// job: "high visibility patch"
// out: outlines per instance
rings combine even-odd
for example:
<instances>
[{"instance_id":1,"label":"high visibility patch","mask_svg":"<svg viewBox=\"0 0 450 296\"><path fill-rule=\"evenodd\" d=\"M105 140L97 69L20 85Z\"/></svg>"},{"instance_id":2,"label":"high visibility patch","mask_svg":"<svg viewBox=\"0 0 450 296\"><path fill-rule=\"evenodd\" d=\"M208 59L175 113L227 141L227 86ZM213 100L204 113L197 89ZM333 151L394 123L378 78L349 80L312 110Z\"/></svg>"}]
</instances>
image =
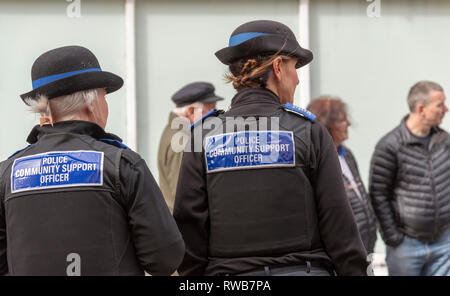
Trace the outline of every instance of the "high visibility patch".
<instances>
[{"instance_id":1,"label":"high visibility patch","mask_svg":"<svg viewBox=\"0 0 450 296\"><path fill-rule=\"evenodd\" d=\"M205 140L205 155L207 167L207 172L215 172L228 170L251 169L278 167L291 167L295 166L295 148L292 131L243 131L238 132L223 134L207 137Z\"/></svg>"},{"instance_id":2,"label":"high visibility patch","mask_svg":"<svg viewBox=\"0 0 450 296\"><path fill-rule=\"evenodd\" d=\"M103 186L103 162L104 156L103 152L91 151L61 151L38 154L19 158L14 161L11 174L11 192L14 193L24 191L66 187L81 186Z\"/></svg>"}]
</instances>

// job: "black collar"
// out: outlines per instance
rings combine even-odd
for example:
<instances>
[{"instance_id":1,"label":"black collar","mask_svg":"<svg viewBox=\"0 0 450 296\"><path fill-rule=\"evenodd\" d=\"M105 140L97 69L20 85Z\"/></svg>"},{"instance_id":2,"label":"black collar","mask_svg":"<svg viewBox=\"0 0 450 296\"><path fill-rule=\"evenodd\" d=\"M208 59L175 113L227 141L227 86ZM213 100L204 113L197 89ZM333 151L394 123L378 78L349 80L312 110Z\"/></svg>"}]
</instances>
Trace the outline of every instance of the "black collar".
<instances>
[{"instance_id":1,"label":"black collar","mask_svg":"<svg viewBox=\"0 0 450 296\"><path fill-rule=\"evenodd\" d=\"M409 115L405 115L407 116L404 116L401 122L400 127L401 134L406 144L420 144L420 141L415 137L413 135L406 125L406 120L408 119ZM430 134L429 134L434 143L436 140L436 135L441 133L442 130L437 126L433 126L430 130Z\"/></svg>"},{"instance_id":2,"label":"black collar","mask_svg":"<svg viewBox=\"0 0 450 296\"><path fill-rule=\"evenodd\" d=\"M48 134L63 133L72 133L86 135L90 136L98 140L103 138L117 140L121 142L123 141L116 135L110 133L106 133L100 126L92 122L75 120L54 123L54 126L48 125L43 126L37 125L33 128L28 137L27 140L28 143L33 144L37 142L41 137Z\"/></svg>"},{"instance_id":3,"label":"black collar","mask_svg":"<svg viewBox=\"0 0 450 296\"><path fill-rule=\"evenodd\" d=\"M245 88L237 93L233 98L231 104L231 108L237 105L245 104L249 104L257 102L264 102L271 103L281 105L279 97L275 93L268 89L264 88Z\"/></svg>"}]
</instances>

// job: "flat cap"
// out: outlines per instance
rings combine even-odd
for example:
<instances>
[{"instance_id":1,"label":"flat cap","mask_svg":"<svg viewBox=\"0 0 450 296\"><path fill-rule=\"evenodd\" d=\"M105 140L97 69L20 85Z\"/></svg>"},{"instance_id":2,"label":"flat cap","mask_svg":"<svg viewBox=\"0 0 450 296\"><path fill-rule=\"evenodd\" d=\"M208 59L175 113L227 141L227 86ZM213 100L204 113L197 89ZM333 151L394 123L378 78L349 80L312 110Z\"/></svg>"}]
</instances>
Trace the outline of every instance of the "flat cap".
<instances>
[{"instance_id":1,"label":"flat cap","mask_svg":"<svg viewBox=\"0 0 450 296\"><path fill-rule=\"evenodd\" d=\"M205 82L195 82L187 85L182 88L178 91L172 96L172 100L176 105L178 107L182 107L196 102L209 103L219 101L224 99L214 94L215 88L211 83Z\"/></svg>"}]
</instances>

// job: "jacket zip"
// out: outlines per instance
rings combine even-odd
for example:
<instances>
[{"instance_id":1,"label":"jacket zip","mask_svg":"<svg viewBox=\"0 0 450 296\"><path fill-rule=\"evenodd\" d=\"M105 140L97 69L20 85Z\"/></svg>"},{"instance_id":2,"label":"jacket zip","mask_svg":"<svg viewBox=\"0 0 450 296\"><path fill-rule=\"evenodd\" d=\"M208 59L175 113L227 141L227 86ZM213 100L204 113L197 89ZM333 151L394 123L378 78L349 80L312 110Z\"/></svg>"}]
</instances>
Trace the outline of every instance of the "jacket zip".
<instances>
[{"instance_id":1,"label":"jacket zip","mask_svg":"<svg viewBox=\"0 0 450 296\"><path fill-rule=\"evenodd\" d=\"M434 231L432 236L432 240L433 242L437 234L437 222L439 213L438 212L438 207L436 197L435 181L432 160L432 156L430 150L428 153L428 159L430 170L431 178L431 182L433 195L434 211L435 209L434 220Z\"/></svg>"}]
</instances>

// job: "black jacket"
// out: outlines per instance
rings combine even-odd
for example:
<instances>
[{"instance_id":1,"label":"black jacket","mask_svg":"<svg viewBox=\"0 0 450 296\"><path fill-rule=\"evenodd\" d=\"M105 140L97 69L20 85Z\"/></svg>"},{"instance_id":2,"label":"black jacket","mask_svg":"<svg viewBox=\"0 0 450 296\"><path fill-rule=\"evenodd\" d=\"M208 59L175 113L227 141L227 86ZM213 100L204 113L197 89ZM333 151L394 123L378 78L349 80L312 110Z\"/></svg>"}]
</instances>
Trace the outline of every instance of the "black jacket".
<instances>
[{"instance_id":1,"label":"black jacket","mask_svg":"<svg viewBox=\"0 0 450 296\"><path fill-rule=\"evenodd\" d=\"M79 269L82 275L143 275L144 271L157 275L170 275L178 267L184 253L184 243L159 189L144 160L136 153L126 148L115 135L105 133L97 124L83 121L65 121L49 126L35 126L28 138L29 146L2 163L0 167L0 195L1 201L0 224L0 273L7 272L12 275L65 275L73 260L71 253L79 256Z\"/></svg>"},{"instance_id":2,"label":"black jacket","mask_svg":"<svg viewBox=\"0 0 450 296\"><path fill-rule=\"evenodd\" d=\"M349 202L346 197L336 151L327 130L321 125L284 110L277 96L269 90L248 88L241 91L233 98L230 110L220 115L219 119L244 117L255 119L261 131L261 122L268 117L280 118L279 130L294 133L296 167L281 167L242 169L207 173L207 158L204 145L200 146L201 152L184 152L176 196L174 215L186 244L186 255L178 270L181 275L200 275L235 274L269 265L274 266L302 264L307 260L322 266L333 268L340 275L366 275L366 253L357 229ZM213 122L208 117L204 123L194 127L192 142L187 147L193 148L197 132L219 131L205 127ZM273 237L280 238L279 246L273 241ZM303 221L292 226L289 221ZM292 241L286 241L291 230ZM266 212L266 217L257 215ZM216 230L222 234L217 236ZM246 247L245 242L252 247Z\"/></svg>"},{"instance_id":3,"label":"black jacket","mask_svg":"<svg viewBox=\"0 0 450 296\"><path fill-rule=\"evenodd\" d=\"M431 128L432 136L428 147L424 147L410 132L406 126L406 116L400 125L383 137L377 144L371 161L370 180L370 194L373 207L379 223L382 236L387 245L396 246L402 242L404 235L430 242L434 241L446 228L450 227L450 138L448 133L438 127Z\"/></svg>"},{"instance_id":4,"label":"black jacket","mask_svg":"<svg viewBox=\"0 0 450 296\"><path fill-rule=\"evenodd\" d=\"M374 248L377 237L376 219L371 206L367 192L361 179L357 163L353 154L348 147L341 145L343 151L339 154L343 156L351 171L356 183L360 196L357 194L350 181L344 174L343 176L344 184L346 188L346 192L349 199L360 235L366 249L369 254L374 252Z\"/></svg>"}]
</instances>

